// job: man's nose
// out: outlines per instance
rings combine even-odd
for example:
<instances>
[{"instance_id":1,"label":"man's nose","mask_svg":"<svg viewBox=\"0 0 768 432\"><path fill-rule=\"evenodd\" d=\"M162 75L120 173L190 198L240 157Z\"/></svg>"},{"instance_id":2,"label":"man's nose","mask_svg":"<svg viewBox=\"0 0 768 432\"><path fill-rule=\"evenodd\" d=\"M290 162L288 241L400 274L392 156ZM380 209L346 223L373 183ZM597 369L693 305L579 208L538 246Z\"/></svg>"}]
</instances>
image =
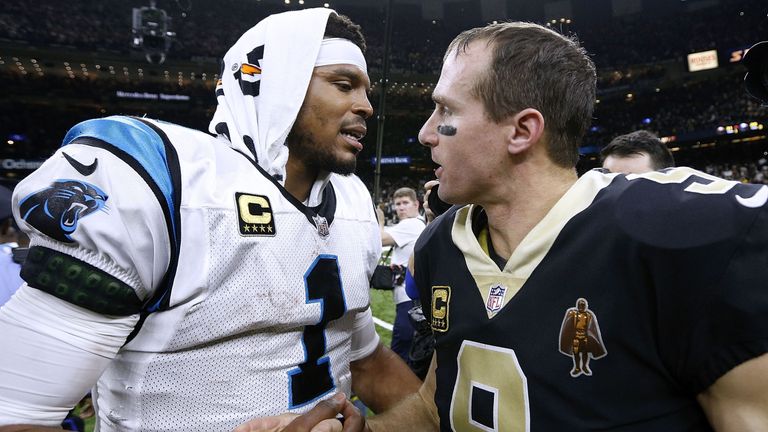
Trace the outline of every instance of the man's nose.
<instances>
[{"instance_id":1,"label":"man's nose","mask_svg":"<svg viewBox=\"0 0 768 432\"><path fill-rule=\"evenodd\" d=\"M430 116L421 128L418 135L418 139L421 144L428 147L434 147L437 143L437 137L435 121L433 119L435 115L430 115Z\"/></svg>"},{"instance_id":2,"label":"man's nose","mask_svg":"<svg viewBox=\"0 0 768 432\"><path fill-rule=\"evenodd\" d=\"M371 104L365 92L363 92L362 96L357 100L353 106L352 111L356 114L361 116L366 119L369 119L373 114L373 109Z\"/></svg>"}]
</instances>

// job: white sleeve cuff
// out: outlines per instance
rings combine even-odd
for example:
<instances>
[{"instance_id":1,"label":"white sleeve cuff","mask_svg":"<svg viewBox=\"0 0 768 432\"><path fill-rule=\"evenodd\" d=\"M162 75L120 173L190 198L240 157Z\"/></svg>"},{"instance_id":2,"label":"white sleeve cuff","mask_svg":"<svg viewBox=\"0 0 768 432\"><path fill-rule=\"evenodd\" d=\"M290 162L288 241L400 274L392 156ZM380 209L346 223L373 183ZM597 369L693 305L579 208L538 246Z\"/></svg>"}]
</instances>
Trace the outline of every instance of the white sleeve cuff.
<instances>
[{"instance_id":1,"label":"white sleeve cuff","mask_svg":"<svg viewBox=\"0 0 768 432\"><path fill-rule=\"evenodd\" d=\"M371 355L378 346L380 339L378 334L376 333L371 311L370 307L365 310L356 314L352 331L350 361L356 361Z\"/></svg>"}]
</instances>

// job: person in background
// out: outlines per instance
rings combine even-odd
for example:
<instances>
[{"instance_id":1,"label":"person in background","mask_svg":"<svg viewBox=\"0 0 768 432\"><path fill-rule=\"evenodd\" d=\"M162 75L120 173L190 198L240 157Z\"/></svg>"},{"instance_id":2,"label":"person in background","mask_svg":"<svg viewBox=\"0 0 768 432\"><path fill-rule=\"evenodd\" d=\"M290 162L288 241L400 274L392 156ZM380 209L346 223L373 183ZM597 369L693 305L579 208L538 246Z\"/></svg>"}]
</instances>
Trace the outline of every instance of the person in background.
<instances>
[{"instance_id":1,"label":"person in background","mask_svg":"<svg viewBox=\"0 0 768 432\"><path fill-rule=\"evenodd\" d=\"M19 288L24 283L20 275L21 265L26 255L29 239L16 225L13 218L11 207L11 201L12 191L0 184L0 306L6 303Z\"/></svg>"},{"instance_id":2,"label":"person in background","mask_svg":"<svg viewBox=\"0 0 768 432\"><path fill-rule=\"evenodd\" d=\"M641 130L618 136L601 150L602 167L611 172L629 174L640 174L651 171L655 171L675 166L673 155L667 146L655 135L647 131Z\"/></svg>"},{"instance_id":3,"label":"person in background","mask_svg":"<svg viewBox=\"0 0 768 432\"><path fill-rule=\"evenodd\" d=\"M384 226L384 214L378 209L378 218L381 231L382 246L389 246L393 248L391 256L391 263L395 277L393 293L393 299L396 306L396 313L391 344L391 349L405 361L409 361L408 355L413 338L414 330L407 313L413 306L413 302L406 292L405 286L406 270L416 241L426 225L419 213L419 202L416 192L412 189L405 186L396 190L393 195L394 206L399 222L392 226Z\"/></svg>"}]
</instances>

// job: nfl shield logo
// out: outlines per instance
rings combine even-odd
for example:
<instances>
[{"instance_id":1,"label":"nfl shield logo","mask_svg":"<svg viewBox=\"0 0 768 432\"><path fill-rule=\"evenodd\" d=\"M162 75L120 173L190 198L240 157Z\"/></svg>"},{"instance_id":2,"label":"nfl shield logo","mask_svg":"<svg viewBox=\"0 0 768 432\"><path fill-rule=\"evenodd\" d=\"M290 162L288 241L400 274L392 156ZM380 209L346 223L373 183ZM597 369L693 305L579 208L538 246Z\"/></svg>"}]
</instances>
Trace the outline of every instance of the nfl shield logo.
<instances>
[{"instance_id":1,"label":"nfl shield logo","mask_svg":"<svg viewBox=\"0 0 768 432\"><path fill-rule=\"evenodd\" d=\"M500 284L496 284L491 286L486 306L487 310L491 313L494 313L501 309L504 303L504 299L507 288Z\"/></svg>"},{"instance_id":2,"label":"nfl shield logo","mask_svg":"<svg viewBox=\"0 0 768 432\"><path fill-rule=\"evenodd\" d=\"M329 234L329 226L326 218L317 214L316 216L313 216L313 221L314 221L319 234L322 238L326 238Z\"/></svg>"}]
</instances>

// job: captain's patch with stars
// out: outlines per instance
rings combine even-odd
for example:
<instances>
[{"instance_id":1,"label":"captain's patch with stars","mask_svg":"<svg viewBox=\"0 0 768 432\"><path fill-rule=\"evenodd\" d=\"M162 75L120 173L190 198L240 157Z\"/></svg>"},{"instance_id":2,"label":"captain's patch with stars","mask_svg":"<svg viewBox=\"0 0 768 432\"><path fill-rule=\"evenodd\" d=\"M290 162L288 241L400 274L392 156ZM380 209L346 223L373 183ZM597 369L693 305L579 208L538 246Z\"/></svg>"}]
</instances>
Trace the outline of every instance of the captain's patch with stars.
<instances>
[{"instance_id":1,"label":"captain's patch with stars","mask_svg":"<svg viewBox=\"0 0 768 432\"><path fill-rule=\"evenodd\" d=\"M267 196L242 193L235 193L238 217L238 227L239 233L243 236L275 236L276 230L271 204Z\"/></svg>"}]
</instances>

